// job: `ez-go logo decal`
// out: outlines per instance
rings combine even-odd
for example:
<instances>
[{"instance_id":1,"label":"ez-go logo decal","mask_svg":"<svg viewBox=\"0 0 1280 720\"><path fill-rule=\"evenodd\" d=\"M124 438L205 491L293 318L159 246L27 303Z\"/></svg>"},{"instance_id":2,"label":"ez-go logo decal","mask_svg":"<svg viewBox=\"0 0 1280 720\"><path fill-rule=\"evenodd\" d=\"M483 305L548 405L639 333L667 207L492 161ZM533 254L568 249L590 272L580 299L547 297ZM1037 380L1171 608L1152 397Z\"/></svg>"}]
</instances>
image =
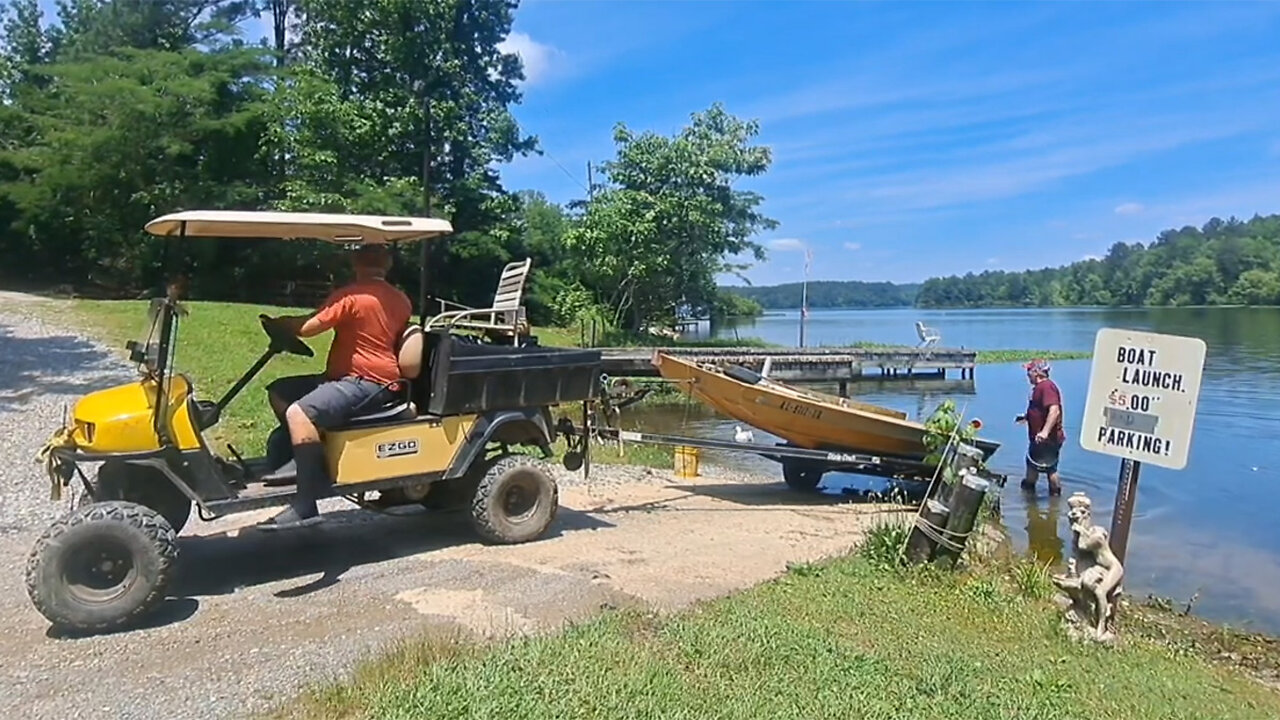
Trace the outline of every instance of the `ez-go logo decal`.
<instances>
[{"instance_id":1,"label":"ez-go logo decal","mask_svg":"<svg viewBox=\"0 0 1280 720\"><path fill-rule=\"evenodd\" d=\"M417 454L419 450L419 443L417 439L408 439L379 443L376 448L376 454L379 459L384 459L412 455Z\"/></svg>"}]
</instances>

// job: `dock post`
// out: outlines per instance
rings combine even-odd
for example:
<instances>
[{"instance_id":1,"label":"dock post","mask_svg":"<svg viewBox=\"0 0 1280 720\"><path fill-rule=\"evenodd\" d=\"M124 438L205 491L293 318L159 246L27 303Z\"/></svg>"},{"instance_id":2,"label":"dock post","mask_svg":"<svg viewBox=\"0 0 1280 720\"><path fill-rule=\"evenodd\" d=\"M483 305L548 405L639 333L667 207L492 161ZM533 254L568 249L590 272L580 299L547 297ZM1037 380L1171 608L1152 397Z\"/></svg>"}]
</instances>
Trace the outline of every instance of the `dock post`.
<instances>
[{"instance_id":1,"label":"dock post","mask_svg":"<svg viewBox=\"0 0 1280 720\"><path fill-rule=\"evenodd\" d=\"M971 474L966 474L953 488L948 501L950 512L943 535L947 542L939 543L933 561L946 569L952 567L959 558L968 539L969 534L974 528L977 515L991 482Z\"/></svg>"},{"instance_id":2,"label":"dock post","mask_svg":"<svg viewBox=\"0 0 1280 720\"><path fill-rule=\"evenodd\" d=\"M935 499L929 499L913 525L906 546L906 559L909 564L918 564L927 562L934 553L938 545L936 541L930 536L938 533L937 528L942 528L946 526L950 511L946 504ZM928 534L924 528L929 528Z\"/></svg>"},{"instance_id":3,"label":"dock post","mask_svg":"<svg viewBox=\"0 0 1280 720\"><path fill-rule=\"evenodd\" d=\"M845 398L849 398L848 389L848 381L843 379L839 381L839 393L840 397Z\"/></svg>"}]
</instances>

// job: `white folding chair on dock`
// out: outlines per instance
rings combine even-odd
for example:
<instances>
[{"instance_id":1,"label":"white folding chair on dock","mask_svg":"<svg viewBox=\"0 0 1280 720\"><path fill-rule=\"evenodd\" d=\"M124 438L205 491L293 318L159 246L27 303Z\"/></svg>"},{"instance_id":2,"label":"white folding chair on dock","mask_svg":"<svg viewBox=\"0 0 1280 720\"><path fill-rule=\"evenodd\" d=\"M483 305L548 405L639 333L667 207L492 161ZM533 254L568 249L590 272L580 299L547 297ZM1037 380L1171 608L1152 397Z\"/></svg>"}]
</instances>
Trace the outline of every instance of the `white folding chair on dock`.
<instances>
[{"instance_id":1,"label":"white folding chair on dock","mask_svg":"<svg viewBox=\"0 0 1280 720\"><path fill-rule=\"evenodd\" d=\"M915 326L919 340L918 349L933 349L941 339L941 333L936 329L927 327L920 321L916 321Z\"/></svg>"}]
</instances>

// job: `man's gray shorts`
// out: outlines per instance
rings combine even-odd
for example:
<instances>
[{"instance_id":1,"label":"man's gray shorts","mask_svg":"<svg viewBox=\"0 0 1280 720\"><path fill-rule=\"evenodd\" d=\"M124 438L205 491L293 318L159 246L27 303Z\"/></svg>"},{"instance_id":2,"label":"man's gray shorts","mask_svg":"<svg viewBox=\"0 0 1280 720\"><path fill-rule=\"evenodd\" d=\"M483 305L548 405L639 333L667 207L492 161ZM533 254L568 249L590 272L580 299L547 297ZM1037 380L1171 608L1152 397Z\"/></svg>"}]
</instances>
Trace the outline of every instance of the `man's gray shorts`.
<instances>
[{"instance_id":1,"label":"man's gray shorts","mask_svg":"<svg viewBox=\"0 0 1280 720\"><path fill-rule=\"evenodd\" d=\"M348 377L332 382L321 375L283 376L269 384L268 391L288 404L296 403L318 429L329 429L339 427L347 423L352 417L377 411L390 402L394 396L379 383L358 377Z\"/></svg>"}]
</instances>

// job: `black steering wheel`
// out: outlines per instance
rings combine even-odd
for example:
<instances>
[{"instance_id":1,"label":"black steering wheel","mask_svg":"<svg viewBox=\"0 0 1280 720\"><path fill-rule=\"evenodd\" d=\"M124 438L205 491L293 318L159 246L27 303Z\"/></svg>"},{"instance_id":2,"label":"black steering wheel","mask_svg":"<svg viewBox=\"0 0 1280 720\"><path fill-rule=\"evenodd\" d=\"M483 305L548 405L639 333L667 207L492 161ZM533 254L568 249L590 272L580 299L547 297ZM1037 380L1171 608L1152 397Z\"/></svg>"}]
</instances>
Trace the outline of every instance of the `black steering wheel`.
<instances>
[{"instance_id":1,"label":"black steering wheel","mask_svg":"<svg viewBox=\"0 0 1280 720\"><path fill-rule=\"evenodd\" d=\"M260 321L265 332L271 341L269 347L273 350L306 357L314 357L314 350L299 338L293 334L275 319L260 313Z\"/></svg>"}]
</instances>

